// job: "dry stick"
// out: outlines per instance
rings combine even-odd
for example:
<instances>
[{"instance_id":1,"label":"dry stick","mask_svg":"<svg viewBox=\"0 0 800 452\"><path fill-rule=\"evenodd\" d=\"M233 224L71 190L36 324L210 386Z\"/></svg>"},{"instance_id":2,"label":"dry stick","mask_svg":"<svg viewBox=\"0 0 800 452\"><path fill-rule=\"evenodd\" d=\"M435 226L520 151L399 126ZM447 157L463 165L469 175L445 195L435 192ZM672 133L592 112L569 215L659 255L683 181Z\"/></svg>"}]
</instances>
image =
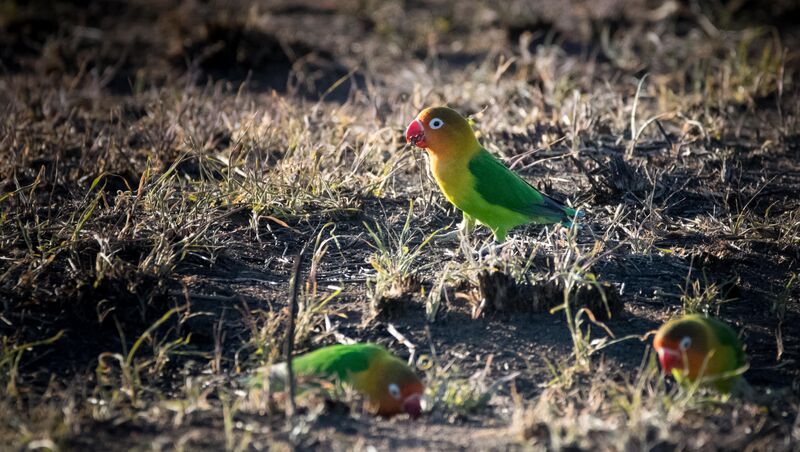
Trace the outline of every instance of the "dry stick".
<instances>
[{"instance_id":1,"label":"dry stick","mask_svg":"<svg viewBox=\"0 0 800 452\"><path fill-rule=\"evenodd\" d=\"M433 341L432 336L430 329L430 325L426 323L424 328L427 340L429 345L431 358L431 368L435 377L436 371L437 355L436 348Z\"/></svg>"},{"instance_id":2,"label":"dry stick","mask_svg":"<svg viewBox=\"0 0 800 452\"><path fill-rule=\"evenodd\" d=\"M655 122L662 135L665 139L670 147L671 152L673 148L674 150L674 145L668 134L666 132L661 123L657 118Z\"/></svg>"},{"instance_id":3,"label":"dry stick","mask_svg":"<svg viewBox=\"0 0 800 452\"><path fill-rule=\"evenodd\" d=\"M388 332L400 342L409 350L410 354L409 360L409 364L413 363L416 358L416 346L406 338L403 334L399 332L393 324L389 323L387 327Z\"/></svg>"},{"instance_id":4,"label":"dry stick","mask_svg":"<svg viewBox=\"0 0 800 452\"><path fill-rule=\"evenodd\" d=\"M289 396L287 402L286 412L287 418L292 418L296 412L295 393L296 392L294 374L292 366L292 359L294 344L294 340L295 320L297 312L297 302L298 296L300 271L302 260L306 247L305 245L297 255L293 267L290 288L291 292L289 321L287 329L286 347L287 369L287 376L289 392Z\"/></svg>"}]
</instances>

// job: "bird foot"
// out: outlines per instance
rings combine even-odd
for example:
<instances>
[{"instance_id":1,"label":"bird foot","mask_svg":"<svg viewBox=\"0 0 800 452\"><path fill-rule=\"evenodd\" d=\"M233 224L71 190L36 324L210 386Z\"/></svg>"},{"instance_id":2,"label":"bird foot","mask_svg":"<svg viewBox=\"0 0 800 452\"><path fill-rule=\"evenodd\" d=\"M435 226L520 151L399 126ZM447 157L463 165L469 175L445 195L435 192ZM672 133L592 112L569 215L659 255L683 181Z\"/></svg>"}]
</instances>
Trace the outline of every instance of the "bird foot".
<instances>
[{"instance_id":1,"label":"bird foot","mask_svg":"<svg viewBox=\"0 0 800 452\"><path fill-rule=\"evenodd\" d=\"M460 240L460 235L459 237L460 230L456 229L446 233L436 235L433 239L434 242L441 243L458 243Z\"/></svg>"},{"instance_id":2,"label":"bird foot","mask_svg":"<svg viewBox=\"0 0 800 452\"><path fill-rule=\"evenodd\" d=\"M477 256L483 259L492 256L498 256L502 254L510 245L512 241L506 241L501 243L495 242L487 243L477 250L475 252Z\"/></svg>"}]
</instances>

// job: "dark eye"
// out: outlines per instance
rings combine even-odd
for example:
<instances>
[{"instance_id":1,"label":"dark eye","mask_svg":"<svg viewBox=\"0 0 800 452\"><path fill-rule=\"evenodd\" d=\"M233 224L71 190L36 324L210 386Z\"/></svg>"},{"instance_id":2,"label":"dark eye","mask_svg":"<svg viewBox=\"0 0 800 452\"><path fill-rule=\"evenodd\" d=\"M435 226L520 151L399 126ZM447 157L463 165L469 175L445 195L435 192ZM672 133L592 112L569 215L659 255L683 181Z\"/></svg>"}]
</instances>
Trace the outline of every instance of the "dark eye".
<instances>
[{"instance_id":1,"label":"dark eye","mask_svg":"<svg viewBox=\"0 0 800 452\"><path fill-rule=\"evenodd\" d=\"M437 129L441 128L444 124L444 122L439 118L433 118L429 123L429 127L433 129Z\"/></svg>"},{"instance_id":2,"label":"dark eye","mask_svg":"<svg viewBox=\"0 0 800 452\"><path fill-rule=\"evenodd\" d=\"M679 345L681 351L684 351L690 348L692 344L692 340L690 336L686 336L684 337L683 337Z\"/></svg>"},{"instance_id":3,"label":"dark eye","mask_svg":"<svg viewBox=\"0 0 800 452\"><path fill-rule=\"evenodd\" d=\"M388 385L388 390L391 396L396 399L399 400L401 396L401 392L400 389L397 384L393 383L392 383Z\"/></svg>"}]
</instances>

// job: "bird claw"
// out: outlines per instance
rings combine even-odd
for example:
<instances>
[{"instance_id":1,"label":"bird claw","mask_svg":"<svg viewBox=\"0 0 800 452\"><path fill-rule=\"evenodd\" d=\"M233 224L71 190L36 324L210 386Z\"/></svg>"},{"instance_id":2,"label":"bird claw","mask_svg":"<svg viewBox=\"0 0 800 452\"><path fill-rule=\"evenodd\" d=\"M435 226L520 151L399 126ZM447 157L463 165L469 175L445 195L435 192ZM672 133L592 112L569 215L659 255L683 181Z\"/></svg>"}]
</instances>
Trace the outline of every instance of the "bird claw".
<instances>
[{"instance_id":1,"label":"bird claw","mask_svg":"<svg viewBox=\"0 0 800 452\"><path fill-rule=\"evenodd\" d=\"M474 227L474 224L465 219L457 225L457 229L452 230L446 233L440 234L437 235L434 240L441 243L459 243L463 238L468 236L472 231Z\"/></svg>"}]
</instances>

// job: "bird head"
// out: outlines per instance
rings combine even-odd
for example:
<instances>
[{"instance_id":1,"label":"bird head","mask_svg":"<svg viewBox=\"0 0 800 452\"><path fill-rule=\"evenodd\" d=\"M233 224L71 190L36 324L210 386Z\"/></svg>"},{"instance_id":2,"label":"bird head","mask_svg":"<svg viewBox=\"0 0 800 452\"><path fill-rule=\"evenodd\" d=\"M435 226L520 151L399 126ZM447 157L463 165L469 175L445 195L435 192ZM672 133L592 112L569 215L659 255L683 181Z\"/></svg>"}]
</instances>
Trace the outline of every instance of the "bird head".
<instances>
[{"instance_id":1,"label":"bird head","mask_svg":"<svg viewBox=\"0 0 800 452\"><path fill-rule=\"evenodd\" d=\"M390 416L404 412L413 418L417 418L422 414L421 401L424 390L423 384L414 372L403 362L393 357L384 361L376 373L377 378L372 383L372 390L368 392L370 403L377 415Z\"/></svg>"},{"instance_id":2,"label":"bird head","mask_svg":"<svg viewBox=\"0 0 800 452\"><path fill-rule=\"evenodd\" d=\"M712 341L704 324L695 316L686 316L666 323L658 331L653 342L653 346L657 353L663 374L670 375L674 369L691 379L697 378L703 370L707 359L713 351Z\"/></svg>"},{"instance_id":3,"label":"bird head","mask_svg":"<svg viewBox=\"0 0 800 452\"><path fill-rule=\"evenodd\" d=\"M407 128L406 135L407 142L415 146L426 149L432 154L438 156L450 155L455 157L460 153L467 153L479 145L474 133L468 121L455 110L445 107L431 107L420 112Z\"/></svg>"}]
</instances>

